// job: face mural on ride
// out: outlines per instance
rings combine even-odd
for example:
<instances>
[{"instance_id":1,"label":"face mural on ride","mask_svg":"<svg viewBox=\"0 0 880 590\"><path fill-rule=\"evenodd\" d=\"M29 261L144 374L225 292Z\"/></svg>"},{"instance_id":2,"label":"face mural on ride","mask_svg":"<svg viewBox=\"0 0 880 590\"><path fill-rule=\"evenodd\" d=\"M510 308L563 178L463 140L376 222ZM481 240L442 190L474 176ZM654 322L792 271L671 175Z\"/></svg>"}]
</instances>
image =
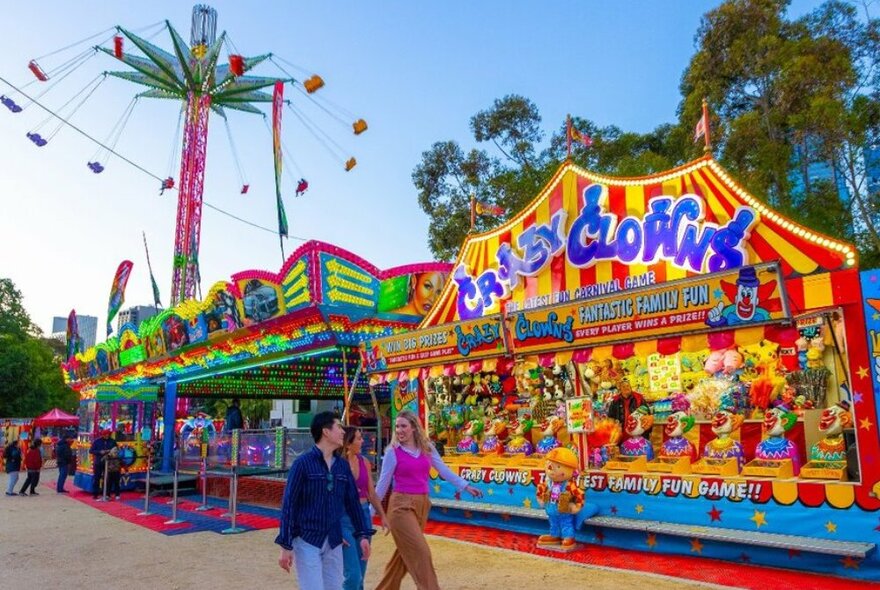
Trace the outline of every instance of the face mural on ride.
<instances>
[{"instance_id":1,"label":"face mural on ride","mask_svg":"<svg viewBox=\"0 0 880 590\"><path fill-rule=\"evenodd\" d=\"M456 490L440 478L431 481L435 504L448 508L434 516L546 533L539 521L520 518L514 509L537 510L536 490L547 493L546 454L557 448L572 449L579 463L570 478L600 515L625 520L598 528L577 521L576 541L664 551L803 568L866 579L880 579L880 559L871 550L880 506L880 463L869 458L880 452L876 428L878 420L870 371L880 369L869 357L864 318L873 316L880 334L880 277L875 278L877 299L861 301L868 280L857 272L855 248L791 222L745 191L709 156L668 172L639 179L603 178L566 163L529 205L495 230L468 237L441 294L416 331L378 339L367 350L373 382L418 378L427 430L452 469L485 492L489 508L478 512L455 510ZM763 532L801 537L785 549L754 548ZM658 532L634 532L631 521L660 521ZM674 532L675 526L688 528L684 537Z\"/></svg>"}]
</instances>

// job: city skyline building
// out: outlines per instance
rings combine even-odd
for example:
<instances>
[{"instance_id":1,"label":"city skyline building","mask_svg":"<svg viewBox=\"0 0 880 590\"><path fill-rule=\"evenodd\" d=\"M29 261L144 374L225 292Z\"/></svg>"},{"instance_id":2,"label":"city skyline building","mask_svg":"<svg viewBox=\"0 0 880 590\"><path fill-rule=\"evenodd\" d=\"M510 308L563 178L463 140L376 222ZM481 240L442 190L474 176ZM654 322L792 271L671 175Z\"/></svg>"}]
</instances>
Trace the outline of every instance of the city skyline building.
<instances>
[{"instance_id":1,"label":"city skyline building","mask_svg":"<svg viewBox=\"0 0 880 590\"><path fill-rule=\"evenodd\" d=\"M120 311L117 318L116 334L120 332L123 325L130 323L134 325L137 330L142 322L154 316L158 313L158 309L153 305L135 305Z\"/></svg>"},{"instance_id":2,"label":"city skyline building","mask_svg":"<svg viewBox=\"0 0 880 590\"><path fill-rule=\"evenodd\" d=\"M81 342L81 349L85 350L96 345L98 319L96 316L82 315L77 315L77 326ZM66 343L67 321L68 317L54 316L52 322L52 337L60 340Z\"/></svg>"}]
</instances>

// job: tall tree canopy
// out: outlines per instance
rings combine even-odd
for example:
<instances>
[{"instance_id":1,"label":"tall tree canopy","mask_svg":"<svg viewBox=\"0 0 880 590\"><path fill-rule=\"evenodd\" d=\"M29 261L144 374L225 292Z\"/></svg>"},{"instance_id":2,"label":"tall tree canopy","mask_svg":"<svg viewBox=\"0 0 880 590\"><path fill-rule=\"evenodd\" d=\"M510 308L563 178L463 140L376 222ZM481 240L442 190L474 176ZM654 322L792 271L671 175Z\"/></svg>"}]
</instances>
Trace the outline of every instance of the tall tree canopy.
<instances>
[{"instance_id":1,"label":"tall tree canopy","mask_svg":"<svg viewBox=\"0 0 880 590\"><path fill-rule=\"evenodd\" d=\"M879 167L880 136L880 23L850 1L830 0L800 19L788 18L789 0L727 0L704 16L695 39L696 51L682 75L678 120L643 134L600 125L586 118L574 117L574 126L593 139L591 147L575 146L573 160L590 170L611 175L634 176L665 170L699 156L703 148L690 140L705 97L710 105L713 153L747 189L793 219L820 232L857 243L863 266L880 264L880 178L871 184L865 160ZM426 152L412 174L420 205L430 218L429 246L436 257L447 260L455 256L470 228L469 198L503 207L510 216L532 199L566 156L565 122L559 122L546 145L538 107L524 96L508 95L471 117L470 126L476 148L468 150L453 140L437 142ZM503 220L483 216L476 220L475 231L487 230ZM817 175L818 168L831 172Z\"/></svg>"},{"instance_id":2,"label":"tall tree canopy","mask_svg":"<svg viewBox=\"0 0 880 590\"><path fill-rule=\"evenodd\" d=\"M35 416L54 407L59 407L67 411L75 411L79 397L64 383L60 367L62 357L58 352L59 348L47 339L41 337L41 332L32 322L23 305L22 296L10 278L0 278L0 417L24 417Z\"/></svg>"}]
</instances>

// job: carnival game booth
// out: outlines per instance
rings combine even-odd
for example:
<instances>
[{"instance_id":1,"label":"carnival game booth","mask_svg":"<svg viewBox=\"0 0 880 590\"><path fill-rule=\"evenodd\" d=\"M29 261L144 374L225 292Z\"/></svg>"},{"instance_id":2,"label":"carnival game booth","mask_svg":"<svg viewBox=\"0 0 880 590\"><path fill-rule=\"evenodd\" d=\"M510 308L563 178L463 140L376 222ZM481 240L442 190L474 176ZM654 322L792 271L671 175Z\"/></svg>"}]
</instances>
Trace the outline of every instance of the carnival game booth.
<instances>
[{"instance_id":1,"label":"carnival game booth","mask_svg":"<svg viewBox=\"0 0 880 590\"><path fill-rule=\"evenodd\" d=\"M78 486L89 487L92 476L88 448L97 433L108 428L116 439L141 445L134 457L146 457L147 442L162 437L162 470L172 469L175 437L163 432L163 424L173 424L181 455L205 453L203 443L216 451L211 456L220 465L279 464L273 456L279 440L273 431L251 446L236 440L235 448L249 450L239 457L223 447L232 443L222 437L222 421L189 412L188 400L195 398L229 398L335 400L346 404L354 393L369 394L366 377L360 365L358 346L375 338L411 329L434 304L450 268L446 263L426 263L381 270L352 253L328 244L311 240L291 254L278 273L251 270L233 275L230 281L215 283L202 301L189 300L142 323L137 330L131 325L123 326L119 335L70 359L63 367L70 384L81 393ZM127 466L130 473L138 472L137 462Z\"/></svg>"},{"instance_id":2,"label":"carnival game booth","mask_svg":"<svg viewBox=\"0 0 880 590\"><path fill-rule=\"evenodd\" d=\"M544 486L545 456L559 446L573 450L579 467L575 487L587 496L576 541L809 569L868 579L880 579L880 563L875 546L880 471L873 370L865 327L866 313L880 321L880 299L864 298L854 247L815 233L782 217L736 184L709 155L667 173L632 179L607 178L565 163L533 202L497 230L468 237L438 303L416 331L376 340L367 350L372 383L391 383L398 408L408 404L419 411L449 466L484 490L483 502L463 502L443 480L433 481L433 517L483 523L503 529L546 533L546 516L535 493ZM880 291L876 274L864 288Z\"/></svg>"}]
</instances>

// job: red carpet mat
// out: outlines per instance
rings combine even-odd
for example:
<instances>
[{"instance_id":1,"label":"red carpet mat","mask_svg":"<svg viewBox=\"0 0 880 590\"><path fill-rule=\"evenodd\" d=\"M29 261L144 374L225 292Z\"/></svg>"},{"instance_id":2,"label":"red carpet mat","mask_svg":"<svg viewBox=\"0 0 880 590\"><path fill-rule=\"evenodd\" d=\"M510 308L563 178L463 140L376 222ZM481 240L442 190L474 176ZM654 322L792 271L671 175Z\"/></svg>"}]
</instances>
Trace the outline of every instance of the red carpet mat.
<instances>
[{"instance_id":1,"label":"red carpet mat","mask_svg":"<svg viewBox=\"0 0 880 590\"><path fill-rule=\"evenodd\" d=\"M800 590L850 590L854 588L880 588L880 584L801 572L695 557L647 553L586 544L573 553L567 554L536 548L536 536L513 532L505 532L490 528L443 522L429 521L426 530L428 534L487 547L521 552L556 560L589 566L655 574L701 582L759 590L790 587Z\"/></svg>"}]
</instances>

